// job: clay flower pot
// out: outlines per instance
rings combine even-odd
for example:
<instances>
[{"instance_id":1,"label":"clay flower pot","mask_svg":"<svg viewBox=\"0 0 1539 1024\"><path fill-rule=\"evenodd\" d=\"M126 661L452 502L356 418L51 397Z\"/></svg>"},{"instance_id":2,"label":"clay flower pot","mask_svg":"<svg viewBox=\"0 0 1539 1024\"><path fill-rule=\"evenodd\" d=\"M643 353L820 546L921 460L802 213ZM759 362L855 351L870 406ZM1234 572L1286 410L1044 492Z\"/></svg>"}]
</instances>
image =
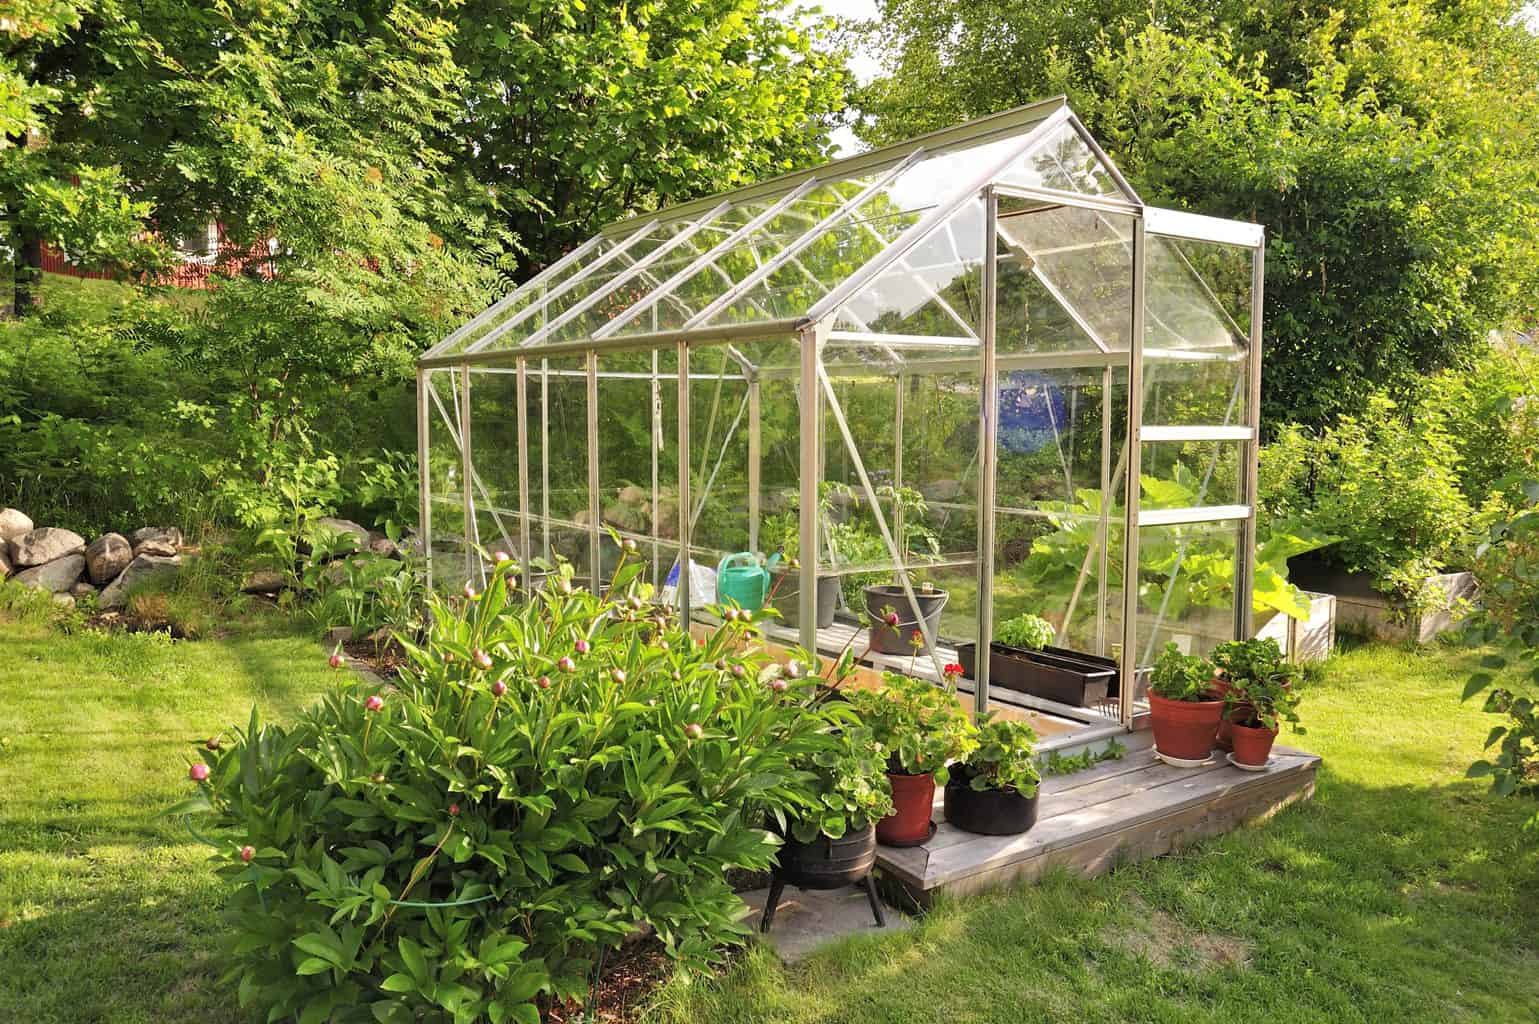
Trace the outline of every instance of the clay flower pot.
<instances>
[{"instance_id":1,"label":"clay flower pot","mask_svg":"<svg viewBox=\"0 0 1539 1024\"><path fill-rule=\"evenodd\" d=\"M1173 701L1151 692L1148 696L1151 710L1151 722L1157 751L1169 757L1186 760L1203 760L1209 756L1213 748L1224 705L1222 701L1215 700L1191 701Z\"/></svg>"},{"instance_id":2,"label":"clay flower pot","mask_svg":"<svg viewBox=\"0 0 1539 1024\"><path fill-rule=\"evenodd\" d=\"M876 834L878 842L890 846L913 846L921 844L929 838L935 789L935 783L933 774L910 775L889 773L888 778L891 784L894 812L877 823Z\"/></svg>"},{"instance_id":3,"label":"clay flower pot","mask_svg":"<svg viewBox=\"0 0 1539 1024\"><path fill-rule=\"evenodd\" d=\"M1234 723L1232 729L1234 759L1239 763L1252 766L1262 766L1266 765L1277 734L1277 730Z\"/></svg>"}]
</instances>

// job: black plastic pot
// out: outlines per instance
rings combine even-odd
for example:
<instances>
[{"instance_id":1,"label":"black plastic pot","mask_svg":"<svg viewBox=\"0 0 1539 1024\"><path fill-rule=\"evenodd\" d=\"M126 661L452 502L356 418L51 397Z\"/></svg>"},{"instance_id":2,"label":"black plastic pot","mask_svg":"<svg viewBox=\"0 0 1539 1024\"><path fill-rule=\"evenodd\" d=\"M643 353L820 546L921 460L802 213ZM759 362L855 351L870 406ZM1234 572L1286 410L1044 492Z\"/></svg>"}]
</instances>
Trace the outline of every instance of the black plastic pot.
<instances>
[{"instance_id":1,"label":"black plastic pot","mask_svg":"<svg viewBox=\"0 0 1539 1024\"><path fill-rule=\"evenodd\" d=\"M778 855L760 924L761 933L769 931L784 888L788 884L804 890L833 890L849 885L860 885L866 893L876 924L880 927L886 924L871 872L876 860L876 835L874 824L859 832L851 832L836 840L822 835L805 844L787 835Z\"/></svg>"},{"instance_id":2,"label":"black plastic pot","mask_svg":"<svg viewBox=\"0 0 1539 1024\"><path fill-rule=\"evenodd\" d=\"M914 618L913 608L902 585L887 584L864 587L864 599L867 613L871 620L870 639L872 648L881 653L901 655L913 654L916 647L909 641L916 631L931 637L936 636L941 613L949 597L948 591L940 590L924 591L915 586L914 593L920 614L925 625L921 628L919 619ZM887 625L882 619L888 607L895 611L899 620L896 627ZM930 650L927 643L920 648L922 652Z\"/></svg>"},{"instance_id":3,"label":"black plastic pot","mask_svg":"<svg viewBox=\"0 0 1539 1024\"><path fill-rule=\"evenodd\" d=\"M989 682L991 687L1000 687L1074 706L1096 706L1119 693L1117 664L1109 659L1049 646L1038 651L1012 647L996 642L991 645ZM965 643L957 646L957 656L965 677L975 678L976 643Z\"/></svg>"},{"instance_id":4,"label":"black plastic pot","mask_svg":"<svg viewBox=\"0 0 1539 1024\"><path fill-rule=\"evenodd\" d=\"M986 835L1014 835L1024 833L1036 824L1040 791L1027 798L1012 790L989 789L978 792L970 786L970 774L964 765L954 767L944 791L944 815L947 822L964 831Z\"/></svg>"},{"instance_id":5,"label":"black plastic pot","mask_svg":"<svg viewBox=\"0 0 1539 1024\"><path fill-rule=\"evenodd\" d=\"M785 882L803 889L823 890L839 888L856 883L865 877L876 863L876 835L874 825L869 825L864 831L848 833L837 840L821 835L806 844L788 835L779 851L775 876Z\"/></svg>"},{"instance_id":6,"label":"black plastic pot","mask_svg":"<svg viewBox=\"0 0 1539 1024\"><path fill-rule=\"evenodd\" d=\"M799 601L800 571L794 569L772 573L771 591L774 595L770 603L780 614L782 623L793 627L799 624ZM834 621L839 595L839 578L835 575L818 575L816 587L816 609L815 626L820 629L830 627Z\"/></svg>"}]
</instances>

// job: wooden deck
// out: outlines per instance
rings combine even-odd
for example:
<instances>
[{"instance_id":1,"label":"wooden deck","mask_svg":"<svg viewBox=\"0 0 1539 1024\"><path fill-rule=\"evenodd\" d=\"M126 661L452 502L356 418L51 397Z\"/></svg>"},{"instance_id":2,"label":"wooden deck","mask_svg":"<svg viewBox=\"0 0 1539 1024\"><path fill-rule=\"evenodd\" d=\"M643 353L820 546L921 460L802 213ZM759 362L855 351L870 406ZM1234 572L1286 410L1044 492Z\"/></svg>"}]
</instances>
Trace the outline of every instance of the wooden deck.
<instances>
[{"instance_id":1,"label":"wooden deck","mask_svg":"<svg viewBox=\"0 0 1539 1024\"><path fill-rule=\"evenodd\" d=\"M1044 779L1037 825L1022 836L990 837L963 832L945 823L941 791L937 792L934 815L938 831L926 845L906 849L878 847L878 863L887 877L901 885L920 905L927 905L937 893L964 894L1037 877L1050 866L1061 865L1088 877L1109 871L1115 864L1146 859L1267 816L1288 803L1312 796L1319 757L1280 746L1274 750L1272 767L1258 774L1233 768L1219 752L1209 764L1199 768L1174 768L1155 759L1149 732L1127 736L1128 751L1124 758L1069 775Z\"/></svg>"}]
</instances>

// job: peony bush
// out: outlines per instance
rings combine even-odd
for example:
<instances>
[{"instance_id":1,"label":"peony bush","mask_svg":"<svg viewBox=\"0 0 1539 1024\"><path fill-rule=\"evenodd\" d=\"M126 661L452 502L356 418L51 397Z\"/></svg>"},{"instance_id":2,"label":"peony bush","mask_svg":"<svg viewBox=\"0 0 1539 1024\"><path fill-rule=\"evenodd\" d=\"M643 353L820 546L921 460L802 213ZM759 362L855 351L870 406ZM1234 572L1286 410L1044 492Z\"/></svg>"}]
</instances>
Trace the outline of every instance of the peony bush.
<instances>
[{"instance_id":1,"label":"peony bush","mask_svg":"<svg viewBox=\"0 0 1539 1024\"><path fill-rule=\"evenodd\" d=\"M743 906L726 879L730 869L765 870L790 824L830 810L812 766L848 754L849 707L819 700L816 674L760 654L750 616L728 609L725 626L702 643L684 632L669 611L653 605L636 560L623 558L605 598L574 587L567 568L536 594L518 591L518 565L502 556L494 563L486 592L432 600L431 627L396 686L377 686L341 673L335 689L291 728L258 720L201 745L189 774L199 793L173 810L193 815L230 887L225 945L241 1003L275 1020L409 1022L538 1022L553 1005L585 997L610 952L646 928L685 966L705 967L748 932L739 921Z\"/></svg>"}]
</instances>

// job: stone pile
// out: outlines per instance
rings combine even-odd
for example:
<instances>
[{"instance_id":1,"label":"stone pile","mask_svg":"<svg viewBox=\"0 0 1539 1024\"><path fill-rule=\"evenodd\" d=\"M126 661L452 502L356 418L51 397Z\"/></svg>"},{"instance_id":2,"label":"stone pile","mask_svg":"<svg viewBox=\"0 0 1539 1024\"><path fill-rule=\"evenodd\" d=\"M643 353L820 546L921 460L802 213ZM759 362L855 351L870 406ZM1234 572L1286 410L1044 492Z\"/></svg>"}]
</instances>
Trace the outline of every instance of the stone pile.
<instances>
[{"instance_id":1,"label":"stone pile","mask_svg":"<svg viewBox=\"0 0 1539 1024\"><path fill-rule=\"evenodd\" d=\"M118 608L126 604L130 591L150 581L178 571L184 539L178 527L145 526L129 534L107 533L88 542L80 534L60 527L37 527L27 515L13 508L0 509L0 580L9 577L19 584L50 592L57 603L72 606L76 600L94 594L101 608Z\"/></svg>"}]
</instances>

